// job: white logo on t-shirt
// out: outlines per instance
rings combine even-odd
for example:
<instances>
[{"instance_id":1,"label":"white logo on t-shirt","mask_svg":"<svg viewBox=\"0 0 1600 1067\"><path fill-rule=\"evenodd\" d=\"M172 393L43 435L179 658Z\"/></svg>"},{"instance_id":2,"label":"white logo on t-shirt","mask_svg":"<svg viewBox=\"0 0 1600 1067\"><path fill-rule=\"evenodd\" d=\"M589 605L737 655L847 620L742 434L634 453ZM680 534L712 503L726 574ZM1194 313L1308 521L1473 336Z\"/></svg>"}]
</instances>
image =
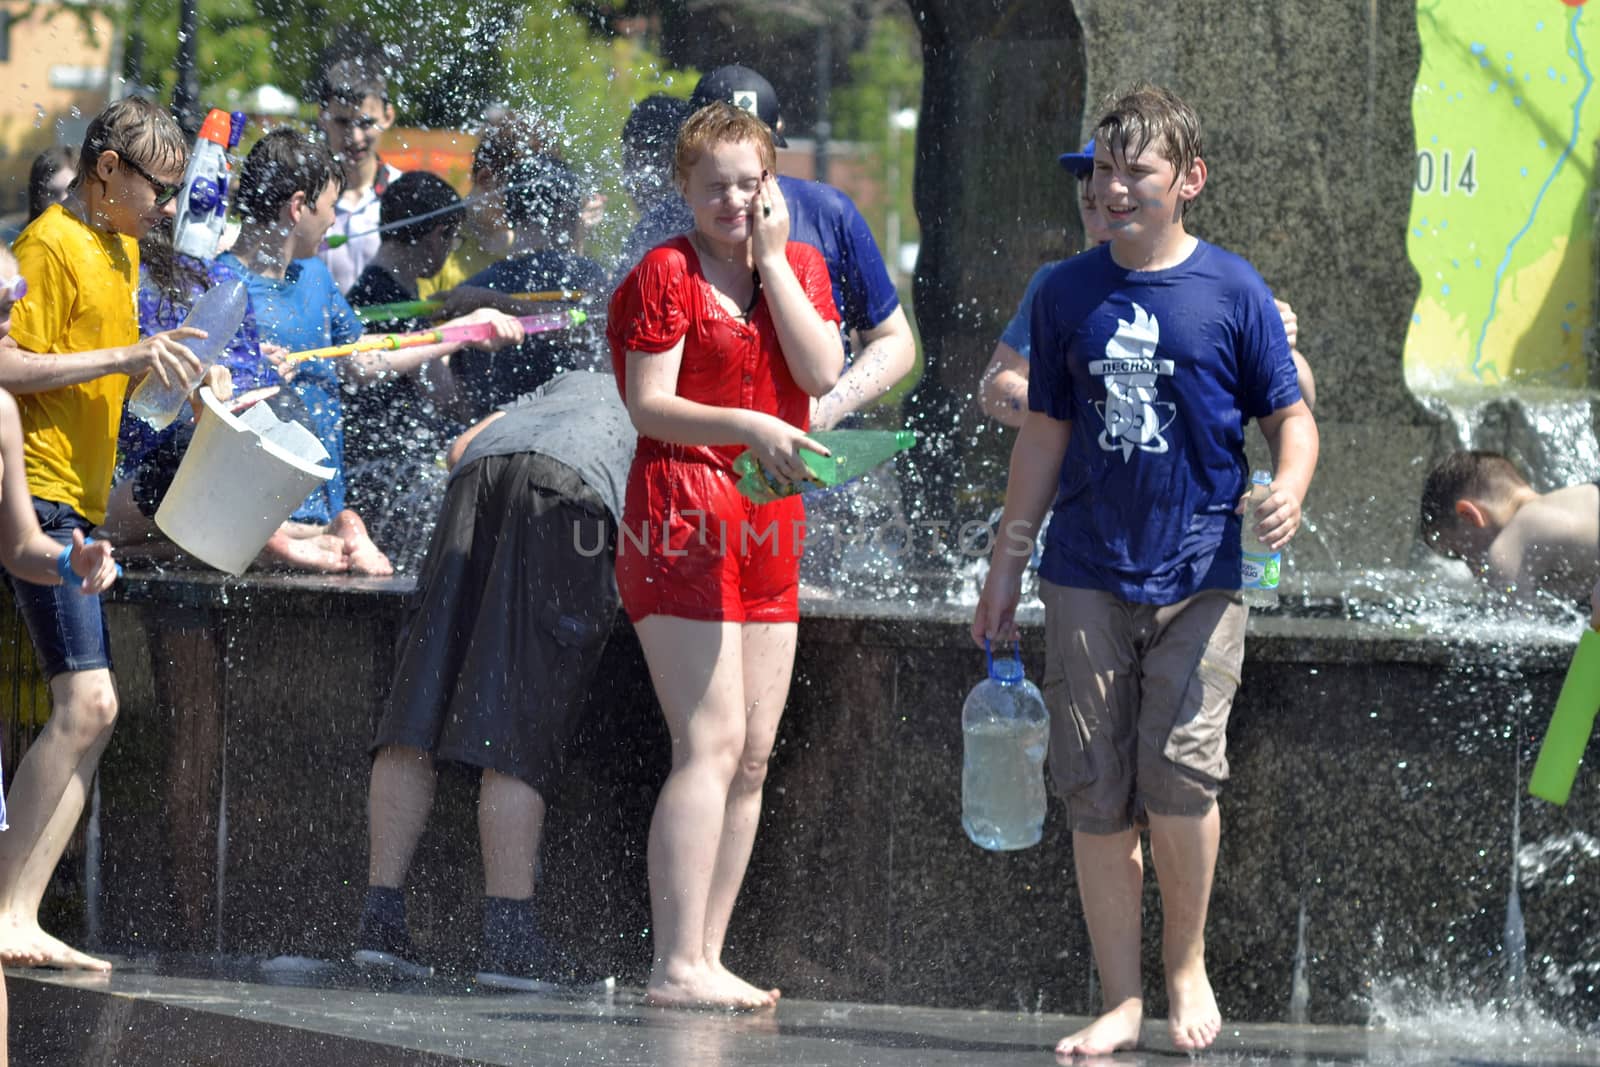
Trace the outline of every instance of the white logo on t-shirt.
<instances>
[{"instance_id":1,"label":"white logo on t-shirt","mask_svg":"<svg viewBox=\"0 0 1600 1067\"><path fill-rule=\"evenodd\" d=\"M732 104L752 114L759 117L758 104L758 93L752 90L734 91Z\"/></svg>"},{"instance_id":2,"label":"white logo on t-shirt","mask_svg":"<svg viewBox=\"0 0 1600 1067\"><path fill-rule=\"evenodd\" d=\"M1174 361L1155 358L1160 326L1155 318L1135 302L1132 321L1119 319L1117 332L1106 343L1106 359L1089 362L1089 372L1105 379L1106 401L1095 404L1106 426L1097 440L1104 451L1121 451L1125 461L1137 450L1159 454L1169 451L1169 444L1161 432L1174 421L1176 404L1157 400L1157 384L1160 376L1174 374Z\"/></svg>"}]
</instances>

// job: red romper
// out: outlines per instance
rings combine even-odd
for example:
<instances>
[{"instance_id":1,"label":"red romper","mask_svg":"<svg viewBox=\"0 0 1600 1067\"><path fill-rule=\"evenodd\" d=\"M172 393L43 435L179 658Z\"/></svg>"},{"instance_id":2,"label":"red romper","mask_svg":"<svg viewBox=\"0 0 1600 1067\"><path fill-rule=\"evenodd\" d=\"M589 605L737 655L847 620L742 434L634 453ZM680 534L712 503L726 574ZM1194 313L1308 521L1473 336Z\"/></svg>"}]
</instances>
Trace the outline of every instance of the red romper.
<instances>
[{"instance_id":1,"label":"red romper","mask_svg":"<svg viewBox=\"0 0 1600 1067\"><path fill-rule=\"evenodd\" d=\"M804 536L804 510L798 495L758 506L737 491L731 466L745 445L693 446L671 444L641 435L630 472L616 564L616 578L624 607L633 622L655 614L705 621L794 622L798 620L798 568ZM677 237L651 250L616 290L609 305L608 336L619 390L625 393L626 352L660 353L684 341L676 394L699 403L767 412L803 429L808 427L810 398L796 385L785 362L767 302L762 296L747 323L729 314L719 302L687 237ZM838 323L825 261L812 246L790 241L785 254L802 287L823 320Z\"/></svg>"}]
</instances>

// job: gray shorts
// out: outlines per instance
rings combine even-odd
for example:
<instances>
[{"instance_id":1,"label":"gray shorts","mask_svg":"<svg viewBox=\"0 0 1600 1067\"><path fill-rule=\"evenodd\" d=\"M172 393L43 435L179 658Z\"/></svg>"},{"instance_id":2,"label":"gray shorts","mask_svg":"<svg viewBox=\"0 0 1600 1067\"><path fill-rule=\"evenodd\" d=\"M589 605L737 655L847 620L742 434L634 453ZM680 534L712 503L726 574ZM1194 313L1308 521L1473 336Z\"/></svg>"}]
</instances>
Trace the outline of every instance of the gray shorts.
<instances>
[{"instance_id":1,"label":"gray shorts","mask_svg":"<svg viewBox=\"0 0 1600 1067\"><path fill-rule=\"evenodd\" d=\"M1047 659L1042 689L1051 717L1049 760L1054 791L1066 800L1073 830L1101 834L1119 833L1143 821L1145 813L1197 817L1209 811L1228 772L1225 735L1231 704L1241 675L1247 610L1234 590L1210 590L1162 607L1127 602L1105 592L1040 583L1046 611Z\"/></svg>"}]
</instances>

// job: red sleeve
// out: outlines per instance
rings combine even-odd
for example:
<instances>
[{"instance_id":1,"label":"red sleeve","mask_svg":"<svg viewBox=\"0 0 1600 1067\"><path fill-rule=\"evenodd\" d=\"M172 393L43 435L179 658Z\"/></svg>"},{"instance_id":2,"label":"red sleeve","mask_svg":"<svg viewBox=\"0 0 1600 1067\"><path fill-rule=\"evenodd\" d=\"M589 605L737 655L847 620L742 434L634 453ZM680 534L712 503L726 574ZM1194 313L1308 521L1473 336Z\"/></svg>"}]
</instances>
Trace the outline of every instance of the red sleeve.
<instances>
[{"instance_id":1,"label":"red sleeve","mask_svg":"<svg viewBox=\"0 0 1600 1067\"><path fill-rule=\"evenodd\" d=\"M608 330L615 358L628 351L655 353L668 350L685 336L688 329L688 302L691 284L686 259L681 250L669 243L655 248L632 270L613 295L608 311Z\"/></svg>"},{"instance_id":2,"label":"red sleeve","mask_svg":"<svg viewBox=\"0 0 1600 1067\"><path fill-rule=\"evenodd\" d=\"M786 248L786 255L803 290L823 320L837 324L841 322L841 318L834 301L832 283L825 260L817 249L808 244L790 241Z\"/></svg>"}]
</instances>

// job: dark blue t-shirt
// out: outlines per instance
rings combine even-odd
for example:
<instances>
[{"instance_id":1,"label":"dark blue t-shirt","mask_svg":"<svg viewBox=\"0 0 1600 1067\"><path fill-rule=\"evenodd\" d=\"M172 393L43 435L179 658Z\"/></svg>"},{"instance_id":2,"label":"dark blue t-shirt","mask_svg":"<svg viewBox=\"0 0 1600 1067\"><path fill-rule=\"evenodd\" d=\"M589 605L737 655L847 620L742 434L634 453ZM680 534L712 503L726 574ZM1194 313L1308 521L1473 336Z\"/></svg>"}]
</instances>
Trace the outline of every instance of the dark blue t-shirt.
<instances>
[{"instance_id":1,"label":"dark blue t-shirt","mask_svg":"<svg viewBox=\"0 0 1600 1067\"><path fill-rule=\"evenodd\" d=\"M1234 511L1246 487L1244 423L1292 405L1301 398L1285 332L1267 285L1244 259L1202 241L1182 264L1165 270L1138 273L1116 265L1107 246L1092 250L1055 266L1039 288L1033 314L1029 409L1073 423L1039 573L1059 585L1104 590L1132 603L1172 604L1206 588L1238 588L1240 523Z\"/></svg>"}]
</instances>

